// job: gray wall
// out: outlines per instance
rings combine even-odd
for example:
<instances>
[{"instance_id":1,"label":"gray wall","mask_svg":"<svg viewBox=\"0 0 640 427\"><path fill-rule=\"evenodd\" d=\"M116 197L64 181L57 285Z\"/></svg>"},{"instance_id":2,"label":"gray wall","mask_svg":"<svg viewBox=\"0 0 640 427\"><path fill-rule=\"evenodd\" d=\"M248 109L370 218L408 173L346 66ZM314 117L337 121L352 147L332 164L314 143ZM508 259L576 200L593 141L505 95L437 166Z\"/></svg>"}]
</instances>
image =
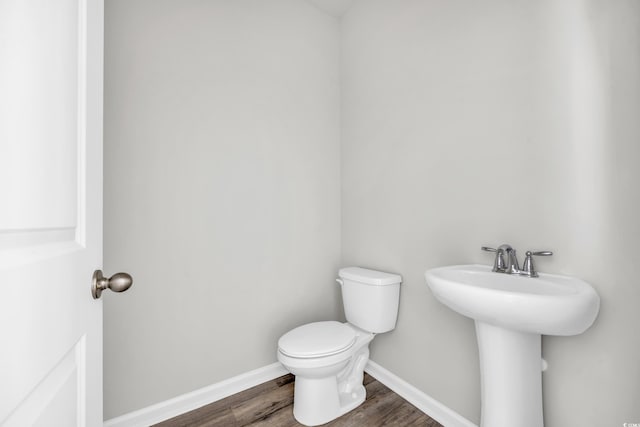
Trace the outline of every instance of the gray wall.
<instances>
[{"instance_id":1,"label":"gray wall","mask_svg":"<svg viewBox=\"0 0 640 427\"><path fill-rule=\"evenodd\" d=\"M106 272L129 271L136 281L126 295L105 294L104 356L105 420L275 362L276 341L281 334L302 323L339 316L341 312L334 278L340 255L339 74L339 22L300 0L107 0L106 4L104 265Z\"/></svg>"},{"instance_id":2,"label":"gray wall","mask_svg":"<svg viewBox=\"0 0 640 427\"><path fill-rule=\"evenodd\" d=\"M544 337L543 354L550 366L544 377L545 426L605 426L640 421L640 342L638 310L640 285L637 273L640 199L640 143L640 3L633 1L558 1L493 0L477 2L458 0L369 0L357 2L343 20L342 263L376 267L403 274L399 324L394 332L379 336L372 344L372 359L474 422L479 422L479 369L473 322L440 305L427 290L423 274L430 267L463 263L492 263L491 255L480 252L480 246L510 243L521 251L551 249L556 255L538 261L539 270L573 275L589 281L601 295L601 313L591 330L577 337Z\"/></svg>"},{"instance_id":3,"label":"gray wall","mask_svg":"<svg viewBox=\"0 0 640 427\"><path fill-rule=\"evenodd\" d=\"M593 284L602 298L601 314L593 327L580 337L545 337L542 350L550 365L544 376L546 426L616 426L640 420L640 336L637 332L640 284L636 274L640 169L640 4L632 0L486 0L361 0L339 24L301 0L106 0L105 117L105 270L131 272L137 281L127 295L105 295L105 419L117 416L274 362L276 340L281 333L304 322L341 316L341 305L333 279L339 265L355 264L402 273L404 280L397 330L378 336L372 345L372 359L473 421L479 421L479 373L473 323L434 301L422 277L427 268L456 263L491 263L491 256L479 251L479 246L509 242L519 249L552 249L556 255L538 261L539 270L579 276ZM340 31L342 38L342 64L339 70Z\"/></svg>"}]
</instances>

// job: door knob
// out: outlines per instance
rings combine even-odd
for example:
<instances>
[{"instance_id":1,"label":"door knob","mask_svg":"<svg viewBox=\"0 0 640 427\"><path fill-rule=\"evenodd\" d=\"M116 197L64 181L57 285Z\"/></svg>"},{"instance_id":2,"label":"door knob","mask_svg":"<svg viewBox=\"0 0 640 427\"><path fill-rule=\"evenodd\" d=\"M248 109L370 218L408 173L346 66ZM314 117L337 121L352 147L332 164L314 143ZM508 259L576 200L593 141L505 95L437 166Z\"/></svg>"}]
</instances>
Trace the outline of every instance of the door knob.
<instances>
[{"instance_id":1,"label":"door knob","mask_svg":"<svg viewBox=\"0 0 640 427\"><path fill-rule=\"evenodd\" d=\"M91 291L94 299L100 298L102 291L108 288L109 289L115 292L123 292L130 288L133 282L131 275L122 272L115 274L109 278L105 278L101 270L96 270L93 274Z\"/></svg>"}]
</instances>

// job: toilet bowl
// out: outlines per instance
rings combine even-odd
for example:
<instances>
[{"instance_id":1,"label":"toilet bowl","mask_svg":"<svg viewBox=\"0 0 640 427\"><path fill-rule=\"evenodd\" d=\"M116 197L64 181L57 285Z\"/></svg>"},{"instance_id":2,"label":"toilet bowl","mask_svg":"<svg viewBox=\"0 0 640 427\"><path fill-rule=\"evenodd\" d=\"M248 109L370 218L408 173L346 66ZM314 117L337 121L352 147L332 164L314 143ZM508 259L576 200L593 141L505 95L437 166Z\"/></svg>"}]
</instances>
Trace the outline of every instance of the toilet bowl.
<instances>
[{"instance_id":1,"label":"toilet bowl","mask_svg":"<svg viewBox=\"0 0 640 427\"><path fill-rule=\"evenodd\" d=\"M288 371L295 375L293 413L297 421L308 426L315 426L327 423L359 406L366 399L366 391L363 385L364 369L369 359L369 344L377 333L387 332L395 328L399 298L400 275L355 267L340 269L338 282L342 287L343 301L347 323L332 321L315 322L300 326L284 334L278 341L277 358Z\"/></svg>"},{"instance_id":2,"label":"toilet bowl","mask_svg":"<svg viewBox=\"0 0 640 427\"><path fill-rule=\"evenodd\" d=\"M368 346L375 334L362 331L350 324L333 321L326 321L307 324L297 328L282 336L278 343L278 359L288 371L295 375L294 394L294 417L301 423L308 426L320 425L328 422L359 406L366 399L366 392L362 384L365 366L369 357Z\"/></svg>"}]
</instances>

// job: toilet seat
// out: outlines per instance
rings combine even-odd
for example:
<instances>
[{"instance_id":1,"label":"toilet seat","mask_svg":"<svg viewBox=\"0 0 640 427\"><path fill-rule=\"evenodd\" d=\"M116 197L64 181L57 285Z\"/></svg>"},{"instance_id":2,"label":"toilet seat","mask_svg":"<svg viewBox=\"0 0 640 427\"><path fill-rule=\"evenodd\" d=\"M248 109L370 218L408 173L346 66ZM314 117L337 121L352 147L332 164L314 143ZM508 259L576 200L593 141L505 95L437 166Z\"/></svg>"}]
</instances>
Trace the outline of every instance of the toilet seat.
<instances>
[{"instance_id":1,"label":"toilet seat","mask_svg":"<svg viewBox=\"0 0 640 427\"><path fill-rule=\"evenodd\" d=\"M335 355L344 352L353 346L357 338L355 330L345 324L335 321L324 321L311 323L298 327L283 335L278 342L279 351L286 356L294 358L305 359L324 357Z\"/></svg>"}]
</instances>

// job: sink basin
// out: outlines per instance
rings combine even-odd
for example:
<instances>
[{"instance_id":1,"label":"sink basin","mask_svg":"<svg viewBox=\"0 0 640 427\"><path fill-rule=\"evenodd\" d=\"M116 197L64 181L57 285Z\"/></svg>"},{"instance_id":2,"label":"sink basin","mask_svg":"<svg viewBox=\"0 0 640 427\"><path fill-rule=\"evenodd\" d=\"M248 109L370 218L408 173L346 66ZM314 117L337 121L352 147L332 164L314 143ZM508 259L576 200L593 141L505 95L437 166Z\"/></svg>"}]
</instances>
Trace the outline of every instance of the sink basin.
<instances>
[{"instance_id":1,"label":"sink basin","mask_svg":"<svg viewBox=\"0 0 640 427\"><path fill-rule=\"evenodd\" d=\"M459 265L436 268L427 271L425 275L428 286L439 301L453 310L472 319L513 330L544 335L559 335L564 336L580 334L590 327L599 312L599 298L596 292L588 283L576 278L542 273L536 278L492 272L491 267L482 265Z\"/></svg>"},{"instance_id":2,"label":"sink basin","mask_svg":"<svg viewBox=\"0 0 640 427\"><path fill-rule=\"evenodd\" d=\"M439 301L458 313L474 319L479 353L481 385L481 427L543 427L541 335L574 335L582 333L592 325L599 311L599 297L592 287L580 279L559 275L541 274L536 278L492 272L490 266L476 265L459 265L432 269L424 273L428 286Z\"/></svg>"}]
</instances>

